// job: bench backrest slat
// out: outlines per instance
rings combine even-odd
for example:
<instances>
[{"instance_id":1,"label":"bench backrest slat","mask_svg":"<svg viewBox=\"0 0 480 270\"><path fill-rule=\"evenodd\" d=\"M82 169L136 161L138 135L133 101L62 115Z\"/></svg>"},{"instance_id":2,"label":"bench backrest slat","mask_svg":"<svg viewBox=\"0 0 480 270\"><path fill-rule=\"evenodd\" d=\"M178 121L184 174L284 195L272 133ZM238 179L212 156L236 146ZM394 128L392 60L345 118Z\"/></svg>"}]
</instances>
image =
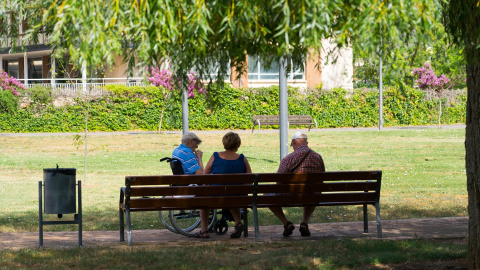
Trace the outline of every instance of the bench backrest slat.
<instances>
[{"instance_id":1,"label":"bench backrest slat","mask_svg":"<svg viewBox=\"0 0 480 270\"><path fill-rule=\"evenodd\" d=\"M339 182L315 183L283 184L280 183L276 184L260 184L258 188L258 193L280 193L284 192L287 193L320 192L327 193L325 192L359 191L375 191L377 183L373 182L360 181L358 182Z\"/></svg>"},{"instance_id":2,"label":"bench backrest slat","mask_svg":"<svg viewBox=\"0 0 480 270\"><path fill-rule=\"evenodd\" d=\"M127 176L125 181L125 185L135 186L156 185L184 185L195 184L199 185L204 184L227 183L243 183L241 184L253 183L255 175L251 174L245 174L220 174L216 175L212 174L208 175L174 175L140 176Z\"/></svg>"},{"instance_id":3,"label":"bench backrest slat","mask_svg":"<svg viewBox=\"0 0 480 270\"><path fill-rule=\"evenodd\" d=\"M161 196L184 195L196 195L201 196L222 195L249 194L253 193L253 185L219 185L217 186L171 186L163 186L141 187L137 186L131 187L130 192L130 197L155 196Z\"/></svg>"},{"instance_id":4,"label":"bench backrest slat","mask_svg":"<svg viewBox=\"0 0 480 270\"><path fill-rule=\"evenodd\" d=\"M310 182L333 181L356 180L377 180L379 176L379 171L343 171L341 172L332 172L310 173L286 173L283 175L281 177L293 182ZM259 173L259 182L279 182L279 175L276 173Z\"/></svg>"}]
</instances>

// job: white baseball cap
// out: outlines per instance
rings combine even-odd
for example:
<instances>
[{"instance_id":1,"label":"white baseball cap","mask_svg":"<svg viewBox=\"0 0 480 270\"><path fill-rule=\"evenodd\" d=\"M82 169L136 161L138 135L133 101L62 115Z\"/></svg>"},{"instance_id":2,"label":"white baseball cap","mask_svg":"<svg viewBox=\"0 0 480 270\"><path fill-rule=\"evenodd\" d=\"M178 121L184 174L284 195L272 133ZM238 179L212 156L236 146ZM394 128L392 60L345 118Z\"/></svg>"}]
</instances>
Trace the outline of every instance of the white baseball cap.
<instances>
[{"instance_id":1,"label":"white baseball cap","mask_svg":"<svg viewBox=\"0 0 480 270\"><path fill-rule=\"evenodd\" d=\"M304 132L299 131L299 132L294 133L292 136L292 140L297 139L303 139L307 140L308 137L307 136Z\"/></svg>"}]
</instances>

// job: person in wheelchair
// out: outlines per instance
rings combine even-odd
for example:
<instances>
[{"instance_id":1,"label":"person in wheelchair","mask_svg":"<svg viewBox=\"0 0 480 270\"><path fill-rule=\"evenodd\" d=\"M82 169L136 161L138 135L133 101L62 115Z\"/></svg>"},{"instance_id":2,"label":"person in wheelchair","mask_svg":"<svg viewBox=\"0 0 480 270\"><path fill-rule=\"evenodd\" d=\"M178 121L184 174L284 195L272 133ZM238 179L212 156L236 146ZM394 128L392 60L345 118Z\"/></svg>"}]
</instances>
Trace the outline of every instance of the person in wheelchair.
<instances>
[{"instance_id":1,"label":"person in wheelchair","mask_svg":"<svg viewBox=\"0 0 480 270\"><path fill-rule=\"evenodd\" d=\"M181 143L179 147L175 148L172 153L172 158L180 160L183 168L184 174L203 174L204 168L202 159L203 153L201 150L198 150L198 146L202 141L197 135L191 132L186 132L182 137Z\"/></svg>"},{"instance_id":2,"label":"person in wheelchair","mask_svg":"<svg viewBox=\"0 0 480 270\"><path fill-rule=\"evenodd\" d=\"M238 154L237 152L241 144L241 140L238 134L233 132L229 132L223 137L222 142L226 151L218 152L214 152L205 167L204 174L219 174L242 173L251 173L251 167L246 157L242 154ZM232 238L239 238L243 232L244 226L241 221L241 212L239 208L229 209L235 221L235 231L229 236ZM200 210L201 226L201 231L195 234L195 238L209 238L208 231L208 224L209 210L207 209Z\"/></svg>"}]
</instances>

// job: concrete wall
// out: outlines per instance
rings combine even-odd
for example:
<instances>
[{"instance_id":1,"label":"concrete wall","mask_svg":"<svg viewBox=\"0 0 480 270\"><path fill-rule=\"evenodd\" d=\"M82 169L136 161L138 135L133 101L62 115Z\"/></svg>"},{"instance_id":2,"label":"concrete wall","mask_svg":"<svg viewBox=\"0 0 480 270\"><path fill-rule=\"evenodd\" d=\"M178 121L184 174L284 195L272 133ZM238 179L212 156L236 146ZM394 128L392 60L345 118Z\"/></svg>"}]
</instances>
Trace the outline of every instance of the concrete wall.
<instances>
[{"instance_id":1,"label":"concrete wall","mask_svg":"<svg viewBox=\"0 0 480 270\"><path fill-rule=\"evenodd\" d=\"M115 56L115 62L114 67L110 68L107 68L105 72L105 78L126 78L127 76L127 63L123 61L123 57L119 56ZM111 82L115 82L113 81L108 81Z\"/></svg>"},{"instance_id":2,"label":"concrete wall","mask_svg":"<svg viewBox=\"0 0 480 270\"><path fill-rule=\"evenodd\" d=\"M330 89L338 87L342 87L345 89L353 89L353 52L352 48L348 48L336 49L336 44L332 44L329 40L323 40L322 43L322 61L321 78L323 89Z\"/></svg>"}]
</instances>

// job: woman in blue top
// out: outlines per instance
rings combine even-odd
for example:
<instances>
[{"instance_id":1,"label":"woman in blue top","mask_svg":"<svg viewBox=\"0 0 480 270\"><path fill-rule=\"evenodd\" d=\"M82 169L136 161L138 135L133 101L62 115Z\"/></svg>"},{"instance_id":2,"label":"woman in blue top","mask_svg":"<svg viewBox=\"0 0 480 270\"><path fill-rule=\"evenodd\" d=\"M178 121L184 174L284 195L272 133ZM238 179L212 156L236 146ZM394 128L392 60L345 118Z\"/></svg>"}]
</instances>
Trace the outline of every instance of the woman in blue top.
<instances>
[{"instance_id":1,"label":"woman in blue top","mask_svg":"<svg viewBox=\"0 0 480 270\"><path fill-rule=\"evenodd\" d=\"M209 160L205 167L204 174L218 174L241 173L252 173L251 168L248 161L243 154L236 154L241 144L241 139L237 133L229 132L223 137L222 142L226 151L220 152L215 152ZM235 231L229 236L232 238L237 238L241 236L244 226L241 222L240 208L230 209L235 222ZM194 236L198 238L209 238L208 231L207 232L209 209L200 210L201 220L201 231Z\"/></svg>"}]
</instances>

